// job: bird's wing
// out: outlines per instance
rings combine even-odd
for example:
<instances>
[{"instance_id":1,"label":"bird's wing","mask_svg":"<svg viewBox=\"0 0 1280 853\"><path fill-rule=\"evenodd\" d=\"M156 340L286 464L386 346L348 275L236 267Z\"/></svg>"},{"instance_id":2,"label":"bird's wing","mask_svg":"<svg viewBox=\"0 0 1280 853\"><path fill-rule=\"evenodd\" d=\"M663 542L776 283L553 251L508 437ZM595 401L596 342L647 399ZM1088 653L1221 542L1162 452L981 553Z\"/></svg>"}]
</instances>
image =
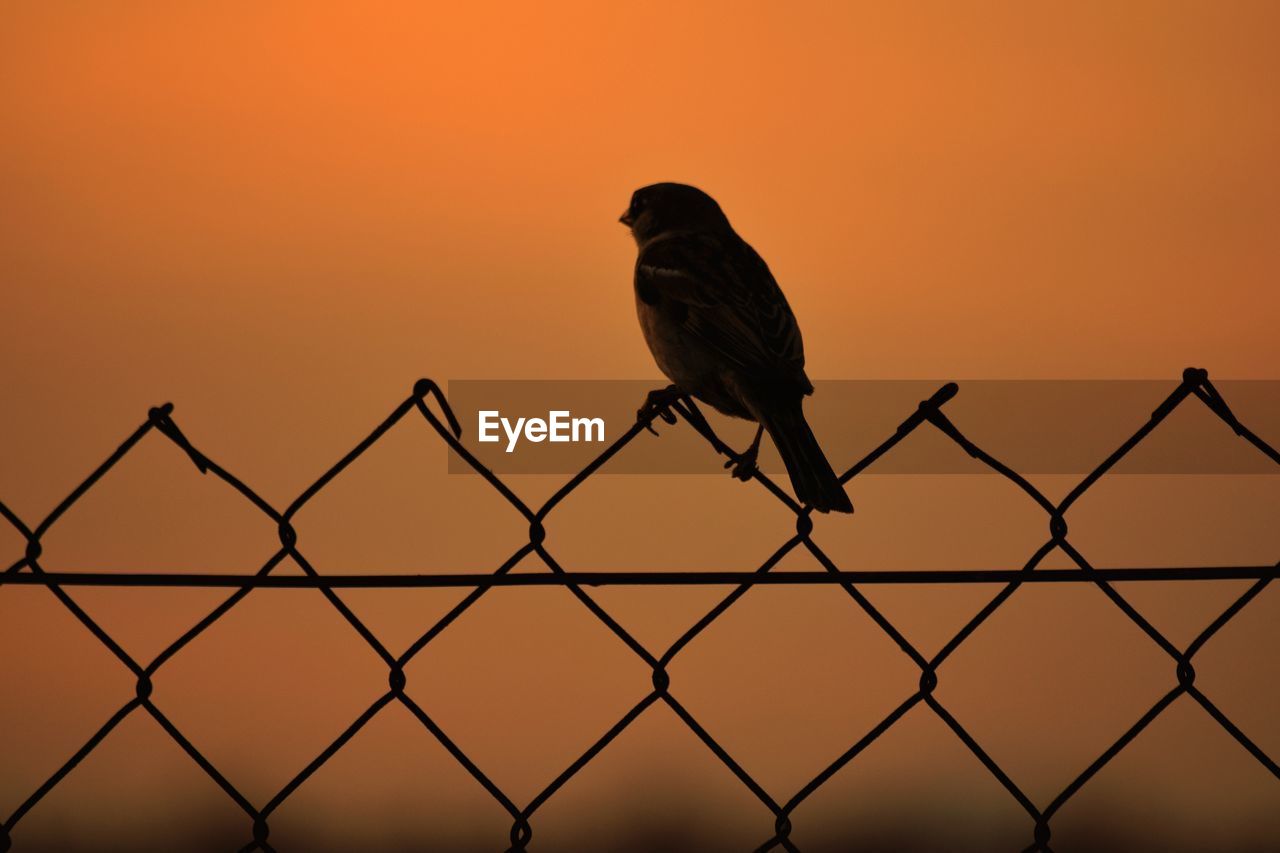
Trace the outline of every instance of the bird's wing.
<instances>
[{"instance_id":1,"label":"bird's wing","mask_svg":"<svg viewBox=\"0 0 1280 853\"><path fill-rule=\"evenodd\" d=\"M653 241L641 253L636 266L636 286L642 300L649 301L671 299L683 306L682 328L705 343L728 362L746 370L803 374L804 355L801 335L793 313L765 262L749 245L732 235L726 238L704 234L679 234Z\"/></svg>"}]
</instances>

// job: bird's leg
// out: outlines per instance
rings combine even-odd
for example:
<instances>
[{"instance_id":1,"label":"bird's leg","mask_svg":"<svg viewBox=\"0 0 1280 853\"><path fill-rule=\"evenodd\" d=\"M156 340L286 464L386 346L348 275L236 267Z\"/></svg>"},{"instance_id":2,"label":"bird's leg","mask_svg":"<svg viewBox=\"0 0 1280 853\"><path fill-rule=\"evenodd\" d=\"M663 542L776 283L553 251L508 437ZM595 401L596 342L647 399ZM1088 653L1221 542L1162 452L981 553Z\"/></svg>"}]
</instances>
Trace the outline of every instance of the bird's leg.
<instances>
[{"instance_id":1,"label":"bird's leg","mask_svg":"<svg viewBox=\"0 0 1280 853\"><path fill-rule=\"evenodd\" d=\"M760 425L751 444L748 449L734 459L726 462L724 467L733 469L731 473L734 478L746 481L750 480L757 469L756 463L764 426Z\"/></svg>"},{"instance_id":2,"label":"bird's leg","mask_svg":"<svg viewBox=\"0 0 1280 853\"><path fill-rule=\"evenodd\" d=\"M670 411L670 405L682 396L682 392L674 385L670 385L665 388L653 390L649 392L643 405L637 412L637 420L646 421L645 428L655 435L658 435L651 423L656 416L669 424L677 423L675 414Z\"/></svg>"}]
</instances>

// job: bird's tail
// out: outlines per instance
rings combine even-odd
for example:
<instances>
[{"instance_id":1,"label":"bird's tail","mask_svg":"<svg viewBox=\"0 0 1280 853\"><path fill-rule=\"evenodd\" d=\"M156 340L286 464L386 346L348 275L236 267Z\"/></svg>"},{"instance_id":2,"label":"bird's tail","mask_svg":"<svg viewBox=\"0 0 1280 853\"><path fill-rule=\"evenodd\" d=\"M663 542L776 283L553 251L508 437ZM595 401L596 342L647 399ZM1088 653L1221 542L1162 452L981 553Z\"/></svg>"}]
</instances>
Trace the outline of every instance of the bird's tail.
<instances>
[{"instance_id":1,"label":"bird's tail","mask_svg":"<svg viewBox=\"0 0 1280 853\"><path fill-rule=\"evenodd\" d=\"M801 404L799 399L792 404L775 407L773 412L761 413L761 422L776 446L789 474L797 499L821 512L835 511L853 513L852 504L822 451L803 414Z\"/></svg>"}]
</instances>

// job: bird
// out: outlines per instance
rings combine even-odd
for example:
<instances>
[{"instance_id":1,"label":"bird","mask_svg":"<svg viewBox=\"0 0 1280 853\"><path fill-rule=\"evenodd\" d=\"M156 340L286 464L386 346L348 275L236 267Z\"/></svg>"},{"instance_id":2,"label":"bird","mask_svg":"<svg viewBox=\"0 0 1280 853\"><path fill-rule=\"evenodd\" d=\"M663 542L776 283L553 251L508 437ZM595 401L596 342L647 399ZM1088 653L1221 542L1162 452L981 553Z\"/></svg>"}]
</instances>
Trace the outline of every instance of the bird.
<instances>
[{"instance_id":1,"label":"bird","mask_svg":"<svg viewBox=\"0 0 1280 853\"><path fill-rule=\"evenodd\" d=\"M686 184L665 182L637 188L619 221L629 229L639 250L633 274L636 306L643 336L659 368L673 382L668 394L687 394L726 415L757 422L754 442L736 461L734 476L746 480L753 474L762 434L768 432L785 465L798 500L818 511L852 513L853 507L804 416L802 402L814 389L806 373L801 333L795 317L767 264L735 231L718 203L704 191Z\"/></svg>"}]
</instances>

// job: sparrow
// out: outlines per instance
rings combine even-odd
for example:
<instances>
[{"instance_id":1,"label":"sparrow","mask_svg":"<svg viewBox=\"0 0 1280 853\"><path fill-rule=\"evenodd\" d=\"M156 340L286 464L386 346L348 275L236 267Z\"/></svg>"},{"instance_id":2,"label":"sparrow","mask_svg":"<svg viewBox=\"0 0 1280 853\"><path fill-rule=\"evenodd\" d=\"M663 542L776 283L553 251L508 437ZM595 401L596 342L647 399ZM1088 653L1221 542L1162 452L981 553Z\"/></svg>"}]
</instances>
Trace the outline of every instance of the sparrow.
<instances>
[{"instance_id":1,"label":"sparrow","mask_svg":"<svg viewBox=\"0 0 1280 853\"><path fill-rule=\"evenodd\" d=\"M702 190L679 183L658 183L635 190L620 222L629 228L638 248L634 284L637 312L645 340L660 370L670 379L676 392L688 394L726 415L757 422L758 427L751 446L739 459L734 475L744 480L751 476L763 431L769 433L786 467L797 499L821 512L853 512L851 503L803 415L802 400L815 390L807 376L800 328L781 290L762 257L736 233L716 201Z\"/></svg>"}]
</instances>

